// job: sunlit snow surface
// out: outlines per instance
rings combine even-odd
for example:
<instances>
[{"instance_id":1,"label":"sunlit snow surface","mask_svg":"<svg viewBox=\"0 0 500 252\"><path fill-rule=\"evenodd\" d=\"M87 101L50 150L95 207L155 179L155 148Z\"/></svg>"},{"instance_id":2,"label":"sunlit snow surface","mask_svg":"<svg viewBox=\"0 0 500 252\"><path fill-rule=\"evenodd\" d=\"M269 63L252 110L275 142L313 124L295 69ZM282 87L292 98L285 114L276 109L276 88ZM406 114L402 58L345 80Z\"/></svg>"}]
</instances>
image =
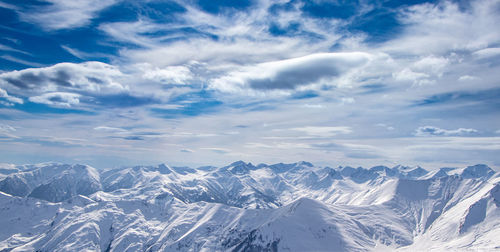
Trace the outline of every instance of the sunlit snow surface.
<instances>
[{"instance_id":1,"label":"sunlit snow surface","mask_svg":"<svg viewBox=\"0 0 500 252\"><path fill-rule=\"evenodd\" d=\"M459 169L449 168L427 171L419 167L393 167L377 166L369 169L346 167L316 167L306 162L257 166L239 161L225 167L201 167L196 169L163 165L100 170L84 165L70 165L51 163L19 166L0 164L0 251L288 251L379 251L398 250L407 251L452 250L456 251L479 250L489 251L500 249L500 175L485 165L477 165Z\"/></svg>"}]
</instances>

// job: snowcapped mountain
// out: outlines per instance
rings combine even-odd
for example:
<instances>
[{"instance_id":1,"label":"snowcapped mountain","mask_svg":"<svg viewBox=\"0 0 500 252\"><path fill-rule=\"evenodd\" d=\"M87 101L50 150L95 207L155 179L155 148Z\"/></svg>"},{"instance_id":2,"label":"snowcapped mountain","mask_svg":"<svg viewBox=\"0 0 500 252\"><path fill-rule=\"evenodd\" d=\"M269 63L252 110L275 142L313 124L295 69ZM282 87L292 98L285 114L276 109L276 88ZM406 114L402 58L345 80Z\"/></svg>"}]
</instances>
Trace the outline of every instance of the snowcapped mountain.
<instances>
[{"instance_id":1,"label":"snowcapped mountain","mask_svg":"<svg viewBox=\"0 0 500 252\"><path fill-rule=\"evenodd\" d=\"M419 167L397 166L393 167L377 166L368 169L348 167L317 167L305 161L291 164L256 165L239 161L220 168L208 166L199 168L173 167L163 164L156 166L141 166L102 170L85 165L71 165L52 163L19 166L0 164L0 251L271 251L356 251L391 250L414 251L441 250L500 250L500 175L484 164L461 168L442 168L431 172Z\"/></svg>"}]
</instances>

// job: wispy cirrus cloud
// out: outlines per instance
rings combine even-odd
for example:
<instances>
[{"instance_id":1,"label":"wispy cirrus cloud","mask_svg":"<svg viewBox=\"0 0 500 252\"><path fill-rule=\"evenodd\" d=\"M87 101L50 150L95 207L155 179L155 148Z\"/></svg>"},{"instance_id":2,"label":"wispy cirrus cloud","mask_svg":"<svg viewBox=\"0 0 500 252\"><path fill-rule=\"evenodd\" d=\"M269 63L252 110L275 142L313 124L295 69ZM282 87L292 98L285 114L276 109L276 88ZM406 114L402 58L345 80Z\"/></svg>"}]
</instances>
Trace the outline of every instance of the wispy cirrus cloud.
<instances>
[{"instance_id":1,"label":"wispy cirrus cloud","mask_svg":"<svg viewBox=\"0 0 500 252\"><path fill-rule=\"evenodd\" d=\"M4 51L13 52L29 55L30 55L30 53L17 49L14 48L6 45L0 44L0 51Z\"/></svg>"},{"instance_id":2,"label":"wispy cirrus cloud","mask_svg":"<svg viewBox=\"0 0 500 252\"><path fill-rule=\"evenodd\" d=\"M98 12L118 2L118 0L101 0L79 1L49 0L45 0L41 6L36 6L24 8L16 8L22 20L42 26L44 29L51 30L67 29L79 27L86 25L95 17Z\"/></svg>"},{"instance_id":3,"label":"wispy cirrus cloud","mask_svg":"<svg viewBox=\"0 0 500 252\"><path fill-rule=\"evenodd\" d=\"M466 51L482 49L500 39L500 34L489 32L498 20L497 8L498 4L496 0L486 0L484 1L470 1L466 9L462 11L460 5L451 1L440 1L436 4L428 3L410 6L401 11L400 21L407 26L402 32L401 36L386 42L383 47L385 51L399 52L416 55L441 55L453 51L466 50Z\"/></svg>"},{"instance_id":4,"label":"wispy cirrus cloud","mask_svg":"<svg viewBox=\"0 0 500 252\"><path fill-rule=\"evenodd\" d=\"M13 132L17 130L13 127L9 125L5 124L0 124L0 132L6 133L7 132Z\"/></svg>"}]
</instances>

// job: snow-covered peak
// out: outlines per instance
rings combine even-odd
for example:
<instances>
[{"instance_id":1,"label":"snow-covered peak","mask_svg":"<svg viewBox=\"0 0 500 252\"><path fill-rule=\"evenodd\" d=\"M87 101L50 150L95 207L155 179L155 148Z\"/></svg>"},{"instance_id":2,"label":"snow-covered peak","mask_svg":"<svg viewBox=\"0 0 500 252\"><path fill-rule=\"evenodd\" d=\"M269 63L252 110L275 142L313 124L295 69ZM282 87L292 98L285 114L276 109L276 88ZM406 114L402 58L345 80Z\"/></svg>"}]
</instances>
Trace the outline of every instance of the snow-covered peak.
<instances>
[{"instance_id":1,"label":"snow-covered peak","mask_svg":"<svg viewBox=\"0 0 500 252\"><path fill-rule=\"evenodd\" d=\"M224 169L225 169L236 175L242 175L250 173L248 172L255 169L258 167L256 167L250 163L246 163L242 161L238 161L233 163L228 166L221 168Z\"/></svg>"},{"instance_id":2,"label":"snow-covered peak","mask_svg":"<svg viewBox=\"0 0 500 252\"><path fill-rule=\"evenodd\" d=\"M486 165L482 164L476 164L478 165L469 166L465 168L462 172L461 176L464 178L484 178L486 179L490 177L495 173L491 168Z\"/></svg>"},{"instance_id":3,"label":"snow-covered peak","mask_svg":"<svg viewBox=\"0 0 500 252\"><path fill-rule=\"evenodd\" d=\"M198 172L194 169L186 166L181 166L183 167L172 167L173 170L177 173L183 175L192 174Z\"/></svg>"},{"instance_id":4,"label":"snow-covered peak","mask_svg":"<svg viewBox=\"0 0 500 252\"><path fill-rule=\"evenodd\" d=\"M10 174L0 181L0 190L15 196L26 196L28 195L52 201L57 201L64 200L74 195L79 192L86 193L90 193L101 188L100 175L96 169L87 165L73 165L54 163L44 163L35 165L24 165L20 172ZM57 193L59 196L55 196Z\"/></svg>"},{"instance_id":5,"label":"snow-covered peak","mask_svg":"<svg viewBox=\"0 0 500 252\"><path fill-rule=\"evenodd\" d=\"M424 176L429 173L428 171L424 169L419 166L418 166L411 169L407 169L405 172L401 172L402 175L407 178L418 178Z\"/></svg>"},{"instance_id":6,"label":"snow-covered peak","mask_svg":"<svg viewBox=\"0 0 500 252\"><path fill-rule=\"evenodd\" d=\"M160 164L159 166L158 164L158 169L160 173L164 174L168 174L172 173L172 171L170 167L168 165L164 164Z\"/></svg>"},{"instance_id":7,"label":"snow-covered peak","mask_svg":"<svg viewBox=\"0 0 500 252\"><path fill-rule=\"evenodd\" d=\"M315 166L311 163L306 161L299 161L297 164L297 165L302 166L312 167Z\"/></svg>"},{"instance_id":8,"label":"snow-covered peak","mask_svg":"<svg viewBox=\"0 0 500 252\"><path fill-rule=\"evenodd\" d=\"M80 165L73 165L64 170L47 181L42 183L34 188L28 196L31 197L42 199L53 202L58 202L63 201L77 195L89 195L102 189L99 172L96 169L87 165Z\"/></svg>"},{"instance_id":9,"label":"snow-covered peak","mask_svg":"<svg viewBox=\"0 0 500 252\"><path fill-rule=\"evenodd\" d=\"M230 164L229 166L234 166L232 167L237 166L244 166L248 164L241 160L238 161L236 161ZM247 163L250 164L252 163Z\"/></svg>"},{"instance_id":10,"label":"snow-covered peak","mask_svg":"<svg viewBox=\"0 0 500 252\"><path fill-rule=\"evenodd\" d=\"M449 172L450 172L457 169L456 168L448 167L442 167L444 168L440 168L437 170L431 171L429 172L425 175L421 177L421 179L425 179L436 178L446 177L450 175Z\"/></svg>"}]
</instances>

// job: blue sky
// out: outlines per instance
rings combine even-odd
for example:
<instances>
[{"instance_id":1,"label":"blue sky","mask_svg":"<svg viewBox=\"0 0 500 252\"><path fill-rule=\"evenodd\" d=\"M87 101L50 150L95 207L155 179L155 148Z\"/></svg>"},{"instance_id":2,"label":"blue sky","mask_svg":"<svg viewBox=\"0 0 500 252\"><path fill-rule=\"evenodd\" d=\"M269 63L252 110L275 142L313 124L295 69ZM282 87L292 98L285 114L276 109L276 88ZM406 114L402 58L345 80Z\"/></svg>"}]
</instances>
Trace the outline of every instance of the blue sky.
<instances>
[{"instance_id":1,"label":"blue sky","mask_svg":"<svg viewBox=\"0 0 500 252\"><path fill-rule=\"evenodd\" d=\"M305 160L321 165L420 165L428 168L483 163L499 168L500 164L500 46L500 0L448 1L325 1L321 0L169 1L90 0L84 1L47 0L30 1L0 0L0 162L25 163L52 161L83 163L104 167L132 164L221 165L237 160L272 163Z\"/></svg>"}]
</instances>

